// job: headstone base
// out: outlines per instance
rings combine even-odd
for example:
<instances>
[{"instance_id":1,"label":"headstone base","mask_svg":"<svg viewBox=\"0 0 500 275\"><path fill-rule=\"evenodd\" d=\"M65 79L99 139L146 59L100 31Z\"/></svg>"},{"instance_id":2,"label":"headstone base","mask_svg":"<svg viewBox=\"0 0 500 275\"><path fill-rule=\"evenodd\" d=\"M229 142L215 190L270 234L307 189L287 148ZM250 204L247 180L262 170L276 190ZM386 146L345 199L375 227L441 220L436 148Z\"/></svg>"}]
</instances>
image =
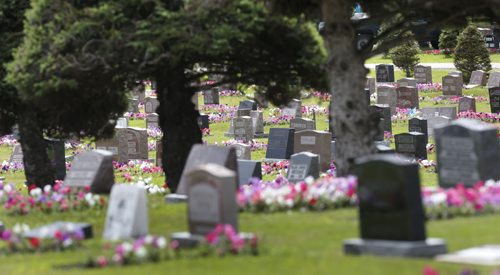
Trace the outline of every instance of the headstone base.
<instances>
[{"instance_id":1,"label":"headstone base","mask_svg":"<svg viewBox=\"0 0 500 275\"><path fill-rule=\"evenodd\" d=\"M197 247L204 239L205 241L205 237L201 235L195 235L188 232L177 232L172 234L171 235L171 242L173 241L177 241L179 245L179 248L192 248ZM243 232L238 234L241 239L245 241L245 242L250 240L254 237L254 233L243 233Z\"/></svg>"},{"instance_id":2,"label":"headstone base","mask_svg":"<svg viewBox=\"0 0 500 275\"><path fill-rule=\"evenodd\" d=\"M424 241L400 241L378 240L349 239L344 241L343 248L345 254L356 255L362 255L369 254L379 256L413 257L423 257L427 258L436 256L437 255L447 253L447 245L445 240L437 238L429 238Z\"/></svg>"},{"instance_id":3,"label":"headstone base","mask_svg":"<svg viewBox=\"0 0 500 275\"><path fill-rule=\"evenodd\" d=\"M188 198L187 195L177 194L169 194L165 196L165 202L168 204L182 203L186 203Z\"/></svg>"},{"instance_id":4,"label":"headstone base","mask_svg":"<svg viewBox=\"0 0 500 275\"><path fill-rule=\"evenodd\" d=\"M261 160L263 161L261 162L271 163L278 162L288 160L290 159L279 159L269 158L265 158Z\"/></svg>"},{"instance_id":5,"label":"headstone base","mask_svg":"<svg viewBox=\"0 0 500 275\"><path fill-rule=\"evenodd\" d=\"M465 89L470 89L481 86L479 85L471 84L469 85L465 85Z\"/></svg>"}]
</instances>

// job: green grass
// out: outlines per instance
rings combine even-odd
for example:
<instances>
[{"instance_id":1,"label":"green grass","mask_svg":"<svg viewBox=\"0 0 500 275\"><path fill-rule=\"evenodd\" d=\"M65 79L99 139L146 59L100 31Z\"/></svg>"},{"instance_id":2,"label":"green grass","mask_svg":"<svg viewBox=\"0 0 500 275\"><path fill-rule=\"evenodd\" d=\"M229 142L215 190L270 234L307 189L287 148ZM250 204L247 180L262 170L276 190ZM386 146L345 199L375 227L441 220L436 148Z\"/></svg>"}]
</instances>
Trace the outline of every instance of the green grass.
<instances>
[{"instance_id":1,"label":"green grass","mask_svg":"<svg viewBox=\"0 0 500 275\"><path fill-rule=\"evenodd\" d=\"M84 262L89 255L96 256L103 252L101 239L106 210L90 210L82 212L44 214L34 213L24 217L9 216L0 206L0 219L9 227L16 223L27 223L32 227L59 220L92 223L94 230L95 238L85 242L85 246L81 249L62 252L27 254L0 256L0 274L139 274L160 274L164 273L187 274L382 274L421 274L422 268L428 265L438 269L443 274L457 274L467 265L438 263L428 259L412 259L345 256L342 251L342 240L358 236L358 223L357 212L355 208L334 210L319 213L298 211L286 213L264 214L241 213L239 217L241 231L256 232L261 238L261 254L257 257L251 256L215 258L184 258L153 264L148 264L123 268L108 268L99 270L61 269L56 266ZM491 243L498 243L497 230L500 225L500 215L484 216L427 222L428 236L445 238L448 242L450 251ZM162 196L149 196L149 209L150 233L168 236L173 232L187 230L186 210L185 205L164 205ZM211 144L231 139L222 135L229 128L229 123L210 124L212 136L204 138ZM433 186L437 184L436 174L423 171L420 172L422 185ZM0 175L6 177L8 182L20 184L25 180L22 172L10 173ZM393 134L407 132L407 122L397 122L393 124ZM488 92L483 87L464 91L465 95L486 96ZM221 103L235 106L244 97L221 97ZM324 115L317 115L317 129L326 130L328 126ZM2 146L0 150L0 160L7 160L13 148ZM315 99L305 99L302 104L327 106L327 102L319 102ZM435 81L440 82L441 77L448 72L434 70L433 74ZM262 159L265 154L264 150L252 152L252 159ZM476 104L479 111L489 111L488 103L480 102ZM137 127L146 127L143 120L132 120L129 125ZM422 101L420 107L441 106L427 101ZM437 97L439 93L420 93L427 98ZM477 268L489 275L494 268ZM154 182L161 185L162 177L156 176ZM435 154L429 154L429 159L435 159ZM400 72L396 72L396 78L401 77ZM270 131L268 125L264 131ZM150 152L150 157L154 156L154 152ZM266 110L263 115L269 116ZM284 125L272 127L288 127Z\"/></svg>"},{"instance_id":2,"label":"green grass","mask_svg":"<svg viewBox=\"0 0 500 275\"><path fill-rule=\"evenodd\" d=\"M441 54L437 55L431 54L421 54L419 55L420 59L420 63L453 63L454 61L452 56L448 58ZM367 64L383 64L392 63L392 59L388 58L383 58L383 55L378 55L376 56L371 58L366 61ZM500 61L500 54L490 54L491 62L494 63L499 63Z\"/></svg>"}]
</instances>

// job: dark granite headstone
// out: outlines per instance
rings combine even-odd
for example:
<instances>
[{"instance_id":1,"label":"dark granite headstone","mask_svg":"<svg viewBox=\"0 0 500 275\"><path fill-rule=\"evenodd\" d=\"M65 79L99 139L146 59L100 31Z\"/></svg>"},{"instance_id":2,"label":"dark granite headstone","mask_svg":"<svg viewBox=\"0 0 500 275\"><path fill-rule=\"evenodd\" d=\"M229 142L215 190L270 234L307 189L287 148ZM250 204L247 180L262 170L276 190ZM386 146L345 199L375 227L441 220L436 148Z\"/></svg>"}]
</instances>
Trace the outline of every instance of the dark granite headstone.
<instances>
[{"instance_id":1,"label":"dark granite headstone","mask_svg":"<svg viewBox=\"0 0 500 275\"><path fill-rule=\"evenodd\" d=\"M321 171L325 171L330 169L331 155L330 151L331 149L331 133L325 131L305 130L303 131L295 132L294 143L294 153L307 152L311 152L320 156L320 167Z\"/></svg>"},{"instance_id":2,"label":"dark granite headstone","mask_svg":"<svg viewBox=\"0 0 500 275\"><path fill-rule=\"evenodd\" d=\"M397 89L395 86L387 85L381 85L377 87L377 104L382 104L390 106L390 108L391 114L395 114L395 112L397 105Z\"/></svg>"},{"instance_id":3,"label":"dark granite headstone","mask_svg":"<svg viewBox=\"0 0 500 275\"><path fill-rule=\"evenodd\" d=\"M150 113L156 113L157 107L159 106L159 102L156 97L146 97L144 101L144 107L145 113L149 114Z\"/></svg>"},{"instance_id":4,"label":"dark granite headstone","mask_svg":"<svg viewBox=\"0 0 500 275\"><path fill-rule=\"evenodd\" d=\"M177 191L177 194L187 195L187 189L186 174L200 165L210 163L222 165L231 170L237 173L238 170L237 165L237 159L235 149L231 147L219 147L219 146L195 144L191 149L188 158L184 167Z\"/></svg>"},{"instance_id":5,"label":"dark granite headstone","mask_svg":"<svg viewBox=\"0 0 500 275\"><path fill-rule=\"evenodd\" d=\"M127 160L134 159L148 159L148 139L147 130L142 128L128 127L120 131L123 133L117 133L117 135L124 134L126 141L126 143L120 143L120 147L127 147L123 150L127 156Z\"/></svg>"},{"instance_id":6,"label":"dark granite headstone","mask_svg":"<svg viewBox=\"0 0 500 275\"><path fill-rule=\"evenodd\" d=\"M200 116L198 118L198 124L201 130L202 129L207 129L211 128L209 126L210 122L209 120L209 116L205 114L200 114Z\"/></svg>"},{"instance_id":7,"label":"dark granite headstone","mask_svg":"<svg viewBox=\"0 0 500 275\"><path fill-rule=\"evenodd\" d=\"M294 135L295 129L279 128L271 128L269 134L268 142L268 146L266 152L266 159L289 159L293 152L294 140Z\"/></svg>"},{"instance_id":8,"label":"dark granite headstone","mask_svg":"<svg viewBox=\"0 0 500 275\"><path fill-rule=\"evenodd\" d=\"M319 155L308 152L297 153L292 155L290 160L289 169L288 167L287 177L288 181L293 182L293 183L303 181L306 177L311 176L315 179L319 178Z\"/></svg>"},{"instance_id":9,"label":"dark granite headstone","mask_svg":"<svg viewBox=\"0 0 500 275\"><path fill-rule=\"evenodd\" d=\"M219 104L219 92L216 88L212 88L212 89L204 91L203 90L204 103L205 105L210 104Z\"/></svg>"},{"instance_id":10,"label":"dark granite headstone","mask_svg":"<svg viewBox=\"0 0 500 275\"><path fill-rule=\"evenodd\" d=\"M242 109L257 110L257 103L255 101L251 100L242 100L244 101L240 101L238 109Z\"/></svg>"},{"instance_id":11,"label":"dark granite headstone","mask_svg":"<svg viewBox=\"0 0 500 275\"><path fill-rule=\"evenodd\" d=\"M304 130L316 130L316 121L311 119L305 118L295 118L290 120L290 128L296 129L295 130L296 132Z\"/></svg>"},{"instance_id":12,"label":"dark granite headstone","mask_svg":"<svg viewBox=\"0 0 500 275\"><path fill-rule=\"evenodd\" d=\"M255 178L262 179L262 173L261 162L252 160L243 160L239 159L238 162L239 185L240 186L248 184L251 178Z\"/></svg>"},{"instance_id":13,"label":"dark granite headstone","mask_svg":"<svg viewBox=\"0 0 500 275\"><path fill-rule=\"evenodd\" d=\"M418 91L416 87L402 86L397 88L397 107L400 108L419 108L419 98Z\"/></svg>"},{"instance_id":14,"label":"dark granite headstone","mask_svg":"<svg viewBox=\"0 0 500 275\"><path fill-rule=\"evenodd\" d=\"M428 141L428 131L427 120L422 118L418 118L417 117L410 119L408 125L409 126L408 129L409 132L417 132L421 133L425 135L425 142L427 145Z\"/></svg>"},{"instance_id":15,"label":"dark granite headstone","mask_svg":"<svg viewBox=\"0 0 500 275\"><path fill-rule=\"evenodd\" d=\"M396 151L397 153L406 155L408 157L418 159L427 159L427 152L426 148L427 142L426 137L423 133L417 132L411 132L407 133L402 133L394 135Z\"/></svg>"},{"instance_id":16,"label":"dark granite headstone","mask_svg":"<svg viewBox=\"0 0 500 275\"><path fill-rule=\"evenodd\" d=\"M491 112L494 113L500 113L500 86L496 86L498 87L493 87L489 89L489 96Z\"/></svg>"},{"instance_id":17,"label":"dark granite headstone","mask_svg":"<svg viewBox=\"0 0 500 275\"><path fill-rule=\"evenodd\" d=\"M417 65L414 69L414 73L417 83L424 83L424 84L428 83L432 83L432 68L431 66L427 66Z\"/></svg>"},{"instance_id":18,"label":"dark granite headstone","mask_svg":"<svg viewBox=\"0 0 500 275\"><path fill-rule=\"evenodd\" d=\"M161 167L162 167L162 157L163 145L161 140L160 140L156 142L156 166Z\"/></svg>"},{"instance_id":19,"label":"dark granite headstone","mask_svg":"<svg viewBox=\"0 0 500 275\"><path fill-rule=\"evenodd\" d=\"M139 112L138 107L139 102L138 99L129 99L128 113L129 112L133 113L137 113Z\"/></svg>"},{"instance_id":20,"label":"dark granite headstone","mask_svg":"<svg viewBox=\"0 0 500 275\"><path fill-rule=\"evenodd\" d=\"M377 89L377 85L376 78L371 77L367 77L367 81L365 87L366 90L367 88L370 92L370 94L372 94L376 93Z\"/></svg>"},{"instance_id":21,"label":"dark granite headstone","mask_svg":"<svg viewBox=\"0 0 500 275\"><path fill-rule=\"evenodd\" d=\"M419 167L417 163L411 163L405 158L392 154L377 154L356 159L355 174L358 178L358 191L360 227L361 238L371 240L416 241L426 240L425 219L422 203L419 175Z\"/></svg>"},{"instance_id":22,"label":"dark granite headstone","mask_svg":"<svg viewBox=\"0 0 500 275\"><path fill-rule=\"evenodd\" d=\"M112 152L101 150L96 150L92 151L88 151L77 155L71 165L72 165L64 181L67 186L74 187L81 187L90 186L90 192L97 194L109 194L110 191L114 183L113 156Z\"/></svg>"},{"instance_id":23,"label":"dark granite headstone","mask_svg":"<svg viewBox=\"0 0 500 275\"><path fill-rule=\"evenodd\" d=\"M63 180L66 175L65 152L65 146L64 141L55 139L44 139L47 144L47 154L50 162L54 170L55 174L55 180Z\"/></svg>"},{"instance_id":24,"label":"dark granite headstone","mask_svg":"<svg viewBox=\"0 0 500 275\"><path fill-rule=\"evenodd\" d=\"M487 88L497 87L500 86L500 72L490 72L488 81L486 87L487 85Z\"/></svg>"},{"instance_id":25,"label":"dark granite headstone","mask_svg":"<svg viewBox=\"0 0 500 275\"><path fill-rule=\"evenodd\" d=\"M486 86L487 82L487 75L484 71L480 70L477 70L472 72L468 85L469 87L470 85L477 86Z\"/></svg>"},{"instance_id":26,"label":"dark granite headstone","mask_svg":"<svg viewBox=\"0 0 500 275\"><path fill-rule=\"evenodd\" d=\"M375 69L376 73L376 81L379 82L393 82L395 81L394 74L394 67L393 65L383 64L379 64L381 65L376 65Z\"/></svg>"},{"instance_id":27,"label":"dark granite headstone","mask_svg":"<svg viewBox=\"0 0 500 275\"><path fill-rule=\"evenodd\" d=\"M463 80L461 76L453 75L447 75L442 78L442 85L443 95L450 96L462 96Z\"/></svg>"},{"instance_id":28,"label":"dark granite headstone","mask_svg":"<svg viewBox=\"0 0 500 275\"><path fill-rule=\"evenodd\" d=\"M500 147L497 135L498 130L494 127L474 120L464 119L459 119L446 126L436 128L435 132L437 156L439 185L442 187L453 187L460 183L470 187L479 181L483 181L491 179L500 180Z\"/></svg>"},{"instance_id":29,"label":"dark granite headstone","mask_svg":"<svg viewBox=\"0 0 500 275\"><path fill-rule=\"evenodd\" d=\"M474 97L461 97L459 100L458 109L458 113L462 112L466 112L470 111L472 112L476 112L476 101Z\"/></svg>"},{"instance_id":30,"label":"dark granite headstone","mask_svg":"<svg viewBox=\"0 0 500 275\"><path fill-rule=\"evenodd\" d=\"M383 138L383 131L386 131L392 133L392 129L391 114L390 107L387 105L382 105L379 104L375 105L371 105L369 110L373 113L378 113L380 116L382 120L381 121L382 128L383 130L381 134L382 134L382 140Z\"/></svg>"}]
</instances>

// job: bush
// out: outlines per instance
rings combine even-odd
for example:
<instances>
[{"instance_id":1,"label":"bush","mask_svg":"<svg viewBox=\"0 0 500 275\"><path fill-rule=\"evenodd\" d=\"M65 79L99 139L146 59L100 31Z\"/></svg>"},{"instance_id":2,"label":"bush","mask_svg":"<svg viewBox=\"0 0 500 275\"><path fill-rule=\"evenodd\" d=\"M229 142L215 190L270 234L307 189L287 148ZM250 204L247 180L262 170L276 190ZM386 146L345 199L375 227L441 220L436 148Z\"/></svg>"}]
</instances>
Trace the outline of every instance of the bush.
<instances>
[{"instance_id":1,"label":"bush","mask_svg":"<svg viewBox=\"0 0 500 275\"><path fill-rule=\"evenodd\" d=\"M483 37L476 27L472 26L468 26L459 36L457 46L455 50L455 58L454 63L456 68L463 73L464 80L470 79L471 73L476 70L491 71L491 62L488 49L486 48Z\"/></svg>"},{"instance_id":2,"label":"bush","mask_svg":"<svg viewBox=\"0 0 500 275\"><path fill-rule=\"evenodd\" d=\"M457 44L457 39L460 33L460 30L456 28L447 28L443 30L442 31L439 38L439 49L441 49L445 55L446 57L450 57L454 49L456 48Z\"/></svg>"},{"instance_id":3,"label":"bush","mask_svg":"<svg viewBox=\"0 0 500 275\"><path fill-rule=\"evenodd\" d=\"M413 36L407 36L405 40L401 45L394 48L391 52L391 57L394 64L396 66L405 72L407 77L413 76L414 67L419 63L420 59L418 55L420 51L418 44L415 40Z\"/></svg>"}]
</instances>

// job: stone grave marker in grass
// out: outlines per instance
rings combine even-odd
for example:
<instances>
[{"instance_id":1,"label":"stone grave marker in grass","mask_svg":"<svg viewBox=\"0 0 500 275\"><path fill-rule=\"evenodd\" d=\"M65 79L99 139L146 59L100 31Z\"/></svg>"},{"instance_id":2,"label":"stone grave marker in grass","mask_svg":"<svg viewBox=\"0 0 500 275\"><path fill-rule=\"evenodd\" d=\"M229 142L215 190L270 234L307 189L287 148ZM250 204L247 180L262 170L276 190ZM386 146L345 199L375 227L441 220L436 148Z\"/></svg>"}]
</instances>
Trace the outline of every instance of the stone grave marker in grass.
<instances>
[{"instance_id":1,"label":"stone grave marker in grass","mask_svg":"<svg viewBox=\"0 0 500 275\"><path fill-rule=\"evenodd\" d=\"M410 132L408 133L401 133L394 136L396 152L405 155L410 158L415 159L427 159L427 152L426 148L427 142L425 134L418 132Z\"/></svg>"},{"instance_id":2,"label":"stone grave marker in grass","mask_svg":"<svg viewBox=\"0 0 500 275\"><path fill-rule=\"evenodd\" d=\"M443 95L448 96L462 96L463 80L461 76L453 75L447 75L442 78L442 85Z\"/></svg>"},{"instance_id":3,"label":"stone grave marker in grass","mask_svg":"<svg viewBox=\"0 0 500 275\"><path fill-rule=\"evenodd\" d=\"M109 194L114 183L113 156L112 152L101 150L95 150L91 151L88 151L78 155L74 159L64 181L65 184L71 187L81 187L90 186L90 192L97 194Z\"/></svg>"},{"instance_id":4,"label":"stone grave marker in grass","mask_svg":"<svg viewBox=\"0 0 500 275\"><path fill-rule=\"evenodd\" d=\"M203 91L204 103L205 105L210 104L219 104L219 91L216 89L218 88L213 88L205 91Z\"/></svg>"},{"instance_id":5,"label":"stone grave marker in grass","mask_svg":"<svg viewBox=\"0 0 500 275\"><path fill-rule=\"evenodd\" d=\"M468 85L466 85L466 88L469 89L480 86L486 86L487 82L487 75L484 71L480 70L477 70L472 72Z\"/></svg>"},{"instance_id":6,"label":"stone grave marker in grass","mask_svg":"<svg viewBox=\"0 0 500 275\"><path fill-rule=\"evenodd\" d=\"M147 97L145 98L144 107L145 113L149 114L150 113L155 113L158 106L159 106L159 102L156 97Z\"/></svg>"},{"instance_id":7,"label":"stone grave marker in grass","mask_svg":"<svg viewBox=\"0 0 500 275\"><path fill-rule=\"evenodd\" d=\"M397 84L401 87L411 87L416 88L417 80L414 78L402 78L398 80L397 79Z\"/></svg>"},{"instance_id":8,"label":"stone grave marker in grass","mask_svg":"<svg viewBox=\"0 0 500 275\"><path fill-rule=\"evenodd\" d=\"M137 186L126 184L118 184L113 186L110 196L106 217L103 236L103 239L112 241L129 239L147 235L149 230L149 223L147 201L147 193L146 189Z\"/></svg>"},{"instance_id":9,"label":"stone grave marker in grass","mask_svg":"<svg viewBox=\"0 0 500 275\"><path fill-rule=\"evenodd\" d=\"M474 120L464 119L459 119L446 126L439 127L435 129L436 148L436 153L438 165L438 173L439 185L442 187L455 187L459 182L469 187L480 181L485 181L491 179L500 180L500 147L497 135L498 130L494 127Z\"/></svg>"},{"instance_id":10,"label":"stone grave marker in grass","mask_svg":"<svg viewBox=\"0 0 500 275\"><path fill-rule=\"evenodd\" d=\"M414 72L415 78L417 83L425 84L428 83L432 83L432 67L430 66L417 65L416 67L415 65Z\"/></svg>"},{"instance_id":11,"label":"stone grave marker in grass","mask_svg":"<svg viewBox=\"0 0 500 275\"><path fill-rule=\"evenodd\" d=\"M231 145L234 149L235 147L236 155L237 159L240 160L240 159L245 160L250 160L251 158L251 146L247 144L241 143L236 143L232 145Z\"/></svg>"},{"instance_id":12,"label":"stone grave marker in grass","mask_svg":"<svg viewBox=\"0 0 500 275\"><path fill-rule=\"evenodd\" d=\"M487 84L487 88L497 87L500 86L500 72L499 72L493 71L495 72L490 72Z\"/></svg>"},{"instance_id":13,"label":"stone grave marker in grass","mask_svg":"<svg viewBox=\"0 0 500 275\"><path fill-rule=\"evenodd\" d=\"M293 118L298 118L302 117L302 113L301 110L302 106L302 102L301 101L297 99L293 99L287 106L282 109L282 114L283 116L287 116Z\"/></svg>"},{"instance_id":14,"label":"stone grave marker in grass","mask_svg":"<svg viewBox=\"0 0 500 275\"><path fill-rule=\"evenodd\" d=\"M397 106L397 89L395 86L389 85L379 85L377 89L377 104L380 105L388 105L390 108L390 113L395 115L395 111Z\"/></svg>"},{"instance_id":15,"label":"stone grave marker in grass","mask_svg":"<svg viewBox=\"0 0 500 275\"><path fill-rule=\"evenodd\" d=\"M303 181L306 177L311 176L315 179L319 178L319 156L310 152L303 152L297 153L292 155L290 161L289 167L287 173L287 179L291 182L295 183L298 182Z\"/></svg>"},{"instance_id":16,"label":"stone grave marker in grass","mask_svg":"<svg viewBox=\"0 0 500 275\"><path fill-rule=\"evenodd\" d=\"M419 98L418 91L416 87L402 86L397 88L397 107L400 108L419 108Z\"/></svg>"},{"instance_id":17,"label":"stone grave marker in grass","mask_svg":"<svg viewBox=\"0 0 500 275\"><path fill-rule=\"evenodd\" d=\"M241 101L240 102L238 108L240 110L244 109L253 110L257 110L257 103L253 100L243 100Z\"/></svg>"},{"instance_id":18,"label":"stone grave marker in grass","mask_svg":"<svg viewBox=\"0 0 500 275\"><path fill-rule=\"evenodd\" d=\"M468 111L472 112L476 112L476 101L474 97L470 97L466 96L465 97L461 97L459 100L458 107L458 113L463 112L468 112Z\"/></svg>"},{"instance_id":19,"label":"stone grave marker in grass","mask_svg":"<svg viewBox=\"0 0 500 275\"><path fill-rule=\"evenodd\" d=\"M290 128L291 128L295 129L295 133L296 132L304 130L316 130L316 121L311 119L305 118L295 118L290 120Z\"/></svg>"},{"instance_id":20,"label":"stone grave marker in grass","mask_svg":"<svg viewBox=\"0 0 500 275\"><path fill-rule=\"evenodd\" d=\"M287 128L271 128L269 133L268 144L266 152L266 156L264 161L271 161L278 160L289 159L293 152L294 140L294 136L295 130Z\"/></svg>"},{"instance_id":21,"label":"stone grave marker in grass","mask_svg":"<svg viewBox=\"0 0 500 275\"><path fill-rule=\"evenodd\" d=\"M146 115L146 128L159 127L159 115L155 113L151 113Z\"/></svg>"},{"instance_id":22,"label":"stone grave marker in grass","mask_svg":"<svg viewBox=\"0 0 500 275\"><path fill-rule=\"evenodd\" d=\"M40 226L32 229L24 233L23 235L25 238L50 239L54 239L57 232L65 234L74 234L80 231L78 234L82 234L83 239L89 239L93 237L93 232L92 225L87 223L79 223L58 221L52 223Z\"/></svg>"},{"instance_id":23,"label":"stone grave marker in grass","mask_svg":"<svg viewBox=\"0 0 500 275\"><path fill-rule=\"evenodd\" d=\"M264 131L264 127L263 125L264 121L263 116L263 112L258 110L252 110L250 113L250 115L252 119L252 126L254 134L254 137L258 138L263 137L265 136Z\"/></svg>"},{"instance_id":24,"label":"stone grave marker in grass","mask_svg":"<svg viewBox=\"0 0 500 275\"><path fill-rule=\"evenodd\" d=\"M489 95L491 112L494 113L500 113L500 86L495 87L489 88Z\"/></svg>"},{"instance_id":25,"label":"stone grave marker in grass","mask_svg":"<svg viewBox=\"0 0 500 275\"><path fill-rule=\"evenodd\" d=\"M344 241L344 253L349 254L372 254L382 256L417 257L433 257L447 252L445 240L439 239L427 238L425 226L425 216L422 203L419 174L419 166L405 158L396 154L375 154L356 159L355 174L358 178L358 187L357 191L359 203L360 239L350 239Z\"/></svg>"},{"instance_id":26,"label":"stone grave marker in grass","mask_svg":"<svg viewBox=\"0 0 500 275\"><path fill-rule=\"evenodd\" d=\"M394 67L393 65L385 64L378 64L380 65L376 65L375 69L376 75L376 81L380 83L381 82L393 82L395 81L394 74Z\"/></svg>"},{"instance_id":27,"label":"stone grave marker in grass","mask_svg":"<svg viewBox=\"0 0 500 275\"><path fill-rule=\"evenodd\" d=\"M205 114L200 114L200 116L198 118L198 124L201 130L202 129L209 129L210 122L209 121L209 116Z\"/></svg>"},{"instance_id":28,"label":"stone grave marker in grass","mask_svg":"<svg viewBox=\"0 0 500 275\"><path fill-rule=\"evenodd\" d=\"M331 133L325 131L305 130L299 132L295 132L294 141L294 153L307 152L311 152L320 156L320 170L323 171L330 169L331 155L330 151L331 149Z\"/></svg>"},{"instance_id":29,"label":"stone grave marker in grass","mask_svg":"<svg viewBox=\"0 0 500 275\"><path fill-rule=\"evenodd\" d=\"M414 117L415 118L411 118L408 123L408 132L417 132L421 133L425 135L425 142L427 145L428 141L428 133L427 120L422 118Z\"/></svg>"},{"instance_id":30,"label":"stone grave marker in grass","mask_svg":"<svg viewBox=\"0 0 500 275\"><path fill-rule=\"evenodd\" d=\"M262 179L262 169L261 162L253 160L248 160L238 159L238 166L239 182L239 186L243 185L248 184L251 178L255 178Z\"/></svg>"},{"instance_id":31,"label":"stone grave marker in grass","mask_svg":"<svg viewBox=\"0 0 500 275\"><path fill-rule=\"evenodd\" d=\"M243 116L239 117L233 118L234 132L234 138L241 141L248 142L252 140L253 140L254 136L253 131L253 122L251 117L249 116Z\"/></svg>"},{"instance_id":32,"label":"stone grave marker in grass","mask_svg":"<svg viewBox=\"0 0 500 275\"><path fill-rule=\"evenodd\" d=\"M128 119L125 117L121 117L117 119L116 127L123 128L127 128L128 126Z\"/></svg>"}]
</instances>

